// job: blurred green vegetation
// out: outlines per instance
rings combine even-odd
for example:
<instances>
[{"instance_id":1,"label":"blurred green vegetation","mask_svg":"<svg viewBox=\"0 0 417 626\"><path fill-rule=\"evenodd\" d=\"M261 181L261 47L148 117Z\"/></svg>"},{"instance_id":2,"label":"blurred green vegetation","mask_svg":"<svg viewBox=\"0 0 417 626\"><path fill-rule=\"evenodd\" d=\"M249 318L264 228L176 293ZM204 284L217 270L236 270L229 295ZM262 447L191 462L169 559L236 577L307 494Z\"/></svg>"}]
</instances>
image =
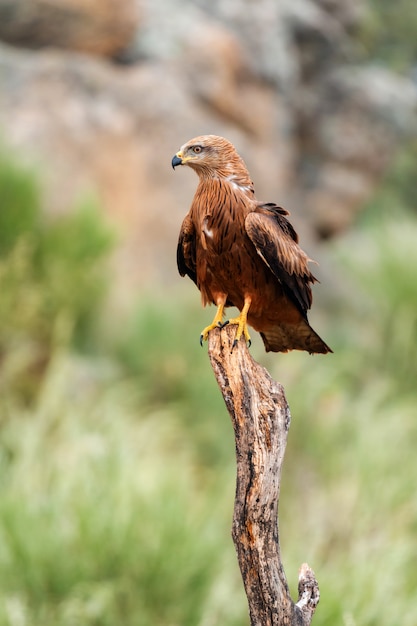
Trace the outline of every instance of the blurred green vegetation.
<instances>
[{"instance_id":1,"label":"blurred green vegetation","mask_svg":"<svg viewBox=\"0 0 417 626\"><path fill-rule=\"evenodd\" d=\"M67 345L73 340L84 346L90 339L96 326L96 316L105 288L104 265L112 240L109 230L104 226L96 208L92 204L77 206L72 214L55 220L46 220L41 211L41 190L35 175L27 171L2 149L0 153L0 359L2 373L0 382L1 402L6 403L17 395L29 402L36 396L36 390L54 351L58 345Z\"/></svg>"},{"instance_id":2,"label":"blurred green vegetation","mask_svg":"<svg viewBox=\"0 0 417 626\"><path fill-rule=\"evenodd\" d=\"M160 298L140 293L140 303L128 324L99 323L106 314L105 296L112 237L95 209L83 206L61 219L46 219L41 212L41 192L35 176L2 154L0 168L0 626L211 626L243 626L248 623L247 608L230 534L235 478L234 442L231 424L205 354L198 344L199 332L213 312L201 310L194 286L181 293L177 287ZM334 349L334 355L310 357L306 354L265 355L255 339L252 351L285 386L292 414L280 505L280 533L285 569L295 597L298 566L306 559L317 572L322 598L313 622L318 626L391 626L396 623L413 626L417 623L416 585L417 501L414 495L416 467L417 293L417 226L408 159L401 155L393 171L353 231L323 248L321 267L333 270L317 289L312 323Z\"/></svg>"},{"instance_id":3,"label":"blurred green vegetation","mask_svg":"<svg viewBox=\"0 0 417 626\"><path fill-rule=\"evenodd\" d=\"M394 3L390 0L368 0L361 22L361 28L358 37L358 41L363 47L367 57L380 64L405 73L416 69L417 53L417 14L413 0L398 0Z\"/></svg>"}]
</instances>

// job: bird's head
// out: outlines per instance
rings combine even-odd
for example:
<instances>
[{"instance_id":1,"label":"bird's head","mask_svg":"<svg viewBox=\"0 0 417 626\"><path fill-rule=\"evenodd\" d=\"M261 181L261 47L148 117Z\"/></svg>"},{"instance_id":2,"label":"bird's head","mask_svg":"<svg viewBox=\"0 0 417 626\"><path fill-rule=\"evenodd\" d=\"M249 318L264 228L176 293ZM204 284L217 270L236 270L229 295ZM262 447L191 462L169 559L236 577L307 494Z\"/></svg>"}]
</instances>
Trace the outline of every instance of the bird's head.
<instances>
[{"instance_id":1,"label":"bird's head","mask_svg":"<svg viewBox=\"0 0 417 626\"><path fill-rule=\"evenodd\" d=\"M232 177L249 180L249 176L244 162L238 154L233 146L229 141L222 137L214 135L204 135L196 137L185 143L175 155L172 160L172 167L174 168L179 165L187 165L196 171L201 179L225 177L230 179Z\"/></svg>"}]
</instances>

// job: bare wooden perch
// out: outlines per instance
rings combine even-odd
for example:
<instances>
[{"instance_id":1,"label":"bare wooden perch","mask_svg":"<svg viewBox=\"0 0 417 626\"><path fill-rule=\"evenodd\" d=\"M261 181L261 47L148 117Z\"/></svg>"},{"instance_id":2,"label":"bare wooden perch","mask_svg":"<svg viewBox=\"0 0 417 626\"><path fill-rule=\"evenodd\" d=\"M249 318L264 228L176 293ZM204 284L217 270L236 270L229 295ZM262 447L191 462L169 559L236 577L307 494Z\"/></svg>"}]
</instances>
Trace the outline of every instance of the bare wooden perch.
<instances>
[{"instance_id":1,"label":"bare wooden perch","mask_svg":"<svg viewBox=\"0 0 417 626\"><path fill-rule=\"evenodd\" d=\"M271 378L266 369L253 360L243 340L231 351L237 326L227 327L211 331L209 337L209 355L216 378L232 420L235 433L237 466L237 480L232 533L248 601L252 626L309 626L319 600L319 589L314 573L306 563L301 566L299 576L299 598L297 603L292 602L281 560L278 529L278 506L281 472L290 422L290 412L282 386Z\"/></svg>"}]
</instances>

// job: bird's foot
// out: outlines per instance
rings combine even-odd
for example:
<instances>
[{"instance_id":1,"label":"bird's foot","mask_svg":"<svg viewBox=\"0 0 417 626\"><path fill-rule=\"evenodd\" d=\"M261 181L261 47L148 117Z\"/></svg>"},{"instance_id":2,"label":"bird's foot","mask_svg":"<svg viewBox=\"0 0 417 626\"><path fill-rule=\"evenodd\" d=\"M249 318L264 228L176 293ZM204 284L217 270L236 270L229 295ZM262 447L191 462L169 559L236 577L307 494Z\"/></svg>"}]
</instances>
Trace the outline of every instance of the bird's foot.
<instances>
[{"instance_id":1,"label":"bird's foot","mask_svg":"<svg viewBox=\"0 0 417 626\"><path fill-rule=\"evenodd\" d=\"M223 325L220 321L214 322L213 320L213 322L202 330L200 336L200 345L203 346L203 341L207 341L209 333L209 332L215 328L223 328L224 324Z\"/></svg>"},{"instance_id":2,"label":"bird's foot","mask_svg":"<svg viewBox=\"0 0 417 626\"><path fill-rule=\"evenodd\" d=\"M208 339L209 332L215 328L223 328L222 321L224 308L224 304L220 304L217 309L216 314L214 318L212 323L203 329L200 335L200 345L203 346L203 342Z\"/></svg>"},{"instance_id":3,"label":"bird's foot","mask_svg":"<svg viewBox=\"0 0 417 626\"><path fill-rule=\"evenodd\" d=\"M230 319L220 326L223 327L229 324L237 324L238 326L236 333L235 338L232 345L232 351L236 347L243 334L248 347L252 346L251 345L251 340L247 325L246 314L242 313L237 317Z\"/></svg>"}]
</instances>

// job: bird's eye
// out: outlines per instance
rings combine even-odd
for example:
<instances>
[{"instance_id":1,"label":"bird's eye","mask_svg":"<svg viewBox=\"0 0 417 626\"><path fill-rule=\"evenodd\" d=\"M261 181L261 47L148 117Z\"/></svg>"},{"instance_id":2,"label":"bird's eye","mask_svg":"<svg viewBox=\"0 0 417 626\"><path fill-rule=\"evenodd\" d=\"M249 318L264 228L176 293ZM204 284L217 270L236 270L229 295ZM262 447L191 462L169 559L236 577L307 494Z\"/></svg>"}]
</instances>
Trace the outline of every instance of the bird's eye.
<instances>
[{"instance_id":1,"label":"bird's eye","mask_svg":"<svg viewBox=\"0 0 417 626\"><path fill-rule=\"evenodd\" d=\"M194 146L193 148L193 152L197 154L202 152L202 147L200 146Z\"/></svg>"}]
</instances>

